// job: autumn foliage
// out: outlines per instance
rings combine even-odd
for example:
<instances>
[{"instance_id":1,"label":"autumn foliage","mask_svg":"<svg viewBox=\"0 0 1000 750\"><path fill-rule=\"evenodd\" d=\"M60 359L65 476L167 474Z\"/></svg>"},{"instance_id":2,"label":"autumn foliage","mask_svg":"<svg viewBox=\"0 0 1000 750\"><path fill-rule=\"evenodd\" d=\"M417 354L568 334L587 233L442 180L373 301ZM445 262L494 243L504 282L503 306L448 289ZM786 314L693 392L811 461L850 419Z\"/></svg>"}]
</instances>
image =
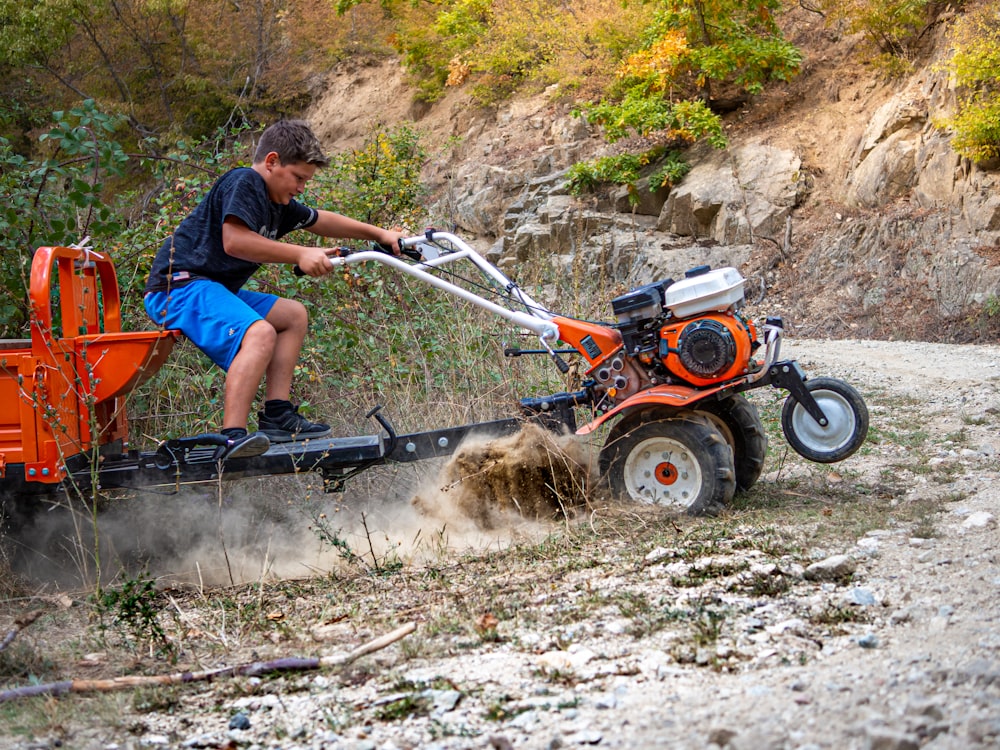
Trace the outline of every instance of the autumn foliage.
<instances>
[{"instance_id":1,"label":"autumn foliage","mask_svg":"<svg viewBox=\"0 0 1000 750\"><path fill-rule=\"evenodd\" d=\"M959 18L950 31L954 52L947 65L958 90L958 110L943 125L953 131L953 147L959 154L978 162L1000 159L1000 9L993 3L984 3L968 14Z\"/></svg>"}]
</instances>

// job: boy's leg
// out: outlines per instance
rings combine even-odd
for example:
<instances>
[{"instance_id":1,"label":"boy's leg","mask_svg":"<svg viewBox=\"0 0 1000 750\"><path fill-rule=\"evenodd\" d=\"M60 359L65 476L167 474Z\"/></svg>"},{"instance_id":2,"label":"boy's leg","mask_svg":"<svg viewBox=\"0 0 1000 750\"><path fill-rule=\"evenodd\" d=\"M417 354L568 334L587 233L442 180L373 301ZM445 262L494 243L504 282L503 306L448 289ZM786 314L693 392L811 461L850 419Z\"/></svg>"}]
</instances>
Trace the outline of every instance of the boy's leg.
<instances>
[{"instance_id":1,"label":"boy's leg","mask_svg":"<svg viewBox=\"0 0 1000 750\"><path fill-rule=\"evenodd\" d=\"M223 428L239 427L246 428L248 416L262 379L266 376L265 399L289 399L292 379L308 326L308 316L305 307L300 302L252 292L240 291L239 297L265 316L247 329L238 351L227 370Z\"/></svg>"},{"instance_id":2,"label":"boy's leg","mask_svg":"<svg viewBox=\"0 0 1000 750\"><path fill-rule=\"evenodd\" d=\"M264 319L273 327L276 335L272 356L266 370L266 381L265 396L266 400L289 400L294 370L298 362L308 326L308 315L305 307L299 302L279 297Z\"/></svg>"},{"instance_id":3,"label":"boy's leg","mask_svg":"<svg viewBox=\"0 0 1000 750\"><path fill-rule=\"evenodd\" d=\"M300 414L290 400L291 385L295 367L298 363L308 326L308 315L304 306L294 300L278 299L266 316L266 321L274 327L277 337L272 359L266 373L265 408L259 415L258 430L275 442L283 442L298 439L312 439L324 437L331 433L331 427L325 423L312 422Z\"/></svg>"},{"instance_id":4,"label":"boy's leg","mask_svg":"<svg viewBox=\"0 0 1000 750\"><path fill-rule=\"evenodd\" d=\"M280 300L276 296L258 293L232 292L219 283L202 279L164 293L148 293L144 299L148 314L155 322L168 328L177 328L227 373L225 388L223 428L246 428L251 407L265 373L272 360L276 346L277 330L266 319L271 310Z\"/></svg>"},{"instance_id":5,"label":"boy's leg","mask_svg":"<svg viewBox=\"0 0 1000 750\"><path fill-rule=\"evenodd\" d=\"M144 302L148 313L154 322L169 328L178 328L219 366L227 371L222 432L229 438L230 446L227 458L248 457L262 453L269 448L269 440L261 434L247 434L246 426L250 409L266 369L272 359L277 333L264 317L277 299L274 295L253 294L251 303L217 283L207 280L198 280L190 284L165 292L155 292L145 295Z\"/></svg>"},{"instance_id":6,"label":"boy's leg","mask_svg":"<svg viewBox=\"0 0 1000 750\"><path fill-rule=\"evenodd\" d=\"M249 327L243 337L239 350L233 359L226 374L224 403L223 428L247 428L249 414L264 374L268 371L276 349L277 334L275 328L265 320L258 320Z\"/></svg>"}]
</instances>

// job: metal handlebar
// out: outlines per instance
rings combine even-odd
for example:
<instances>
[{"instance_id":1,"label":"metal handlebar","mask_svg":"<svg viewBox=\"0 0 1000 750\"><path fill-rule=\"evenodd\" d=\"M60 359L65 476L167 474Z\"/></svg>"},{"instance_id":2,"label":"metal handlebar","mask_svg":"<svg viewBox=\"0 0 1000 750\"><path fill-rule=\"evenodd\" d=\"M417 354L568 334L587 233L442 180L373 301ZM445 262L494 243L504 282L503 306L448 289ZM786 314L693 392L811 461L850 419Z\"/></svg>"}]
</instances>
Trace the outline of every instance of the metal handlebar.
<instances>
[{"instance_id":1,"label":"metal handlebar","mask_svg":"<svg viewBox=\"0 0 1000 750\"><path fill-rule=\"evenodd\" d=\"M538 335L544 343L559 340L559 328L553 321L553 316L541 307L498 269L462 240L451 233L428 230L426 234L400 239L400 251L411 257L407 251L418 251L421 246L440 250L440 242L447 242L455 249L430 258L421 253L422 260L418 263L405 262L398 256L379 250L351 251L328 258L333 267L371 261L387 265L501 317ZM508 309L428 271L461 260L467 260L526 308L527 312Z\"/></svg>"}]
</instances>

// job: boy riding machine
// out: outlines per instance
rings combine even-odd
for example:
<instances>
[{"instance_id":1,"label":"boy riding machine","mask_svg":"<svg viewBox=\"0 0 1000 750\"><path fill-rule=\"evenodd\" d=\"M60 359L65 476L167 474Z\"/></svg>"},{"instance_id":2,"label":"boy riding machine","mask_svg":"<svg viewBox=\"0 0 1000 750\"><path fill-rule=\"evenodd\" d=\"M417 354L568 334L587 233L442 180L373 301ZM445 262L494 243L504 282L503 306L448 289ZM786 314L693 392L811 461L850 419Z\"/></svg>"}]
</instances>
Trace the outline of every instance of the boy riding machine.
<instances>
[{"instance_id":1,"label":"boy riding machine","mask_svg":"<svg viewBox=\"0 0 1000 750\"><path fill-rule=\"evenodd\" d=\"M256 458L227 459L225 437L211 433L165 441L153 452L130 449L124 400L163 365L180 333L172 330L122 332L118 283L110 256L87 248L45 247L34 253L30 280L31 339L0 341L0 497L6 502L38 502L32 497L73 490L178 486L185 483L313 471L322 475L328 490L339 490L351 475L375 465L449 455L470 434L496 435L516 431L525 418L584 436L608 426L599 457L600 472L612 491L638 502L674 506L693 514L717 514L737 491L750 488L762 473L767 443L758 411L742 394L766 386L789 391L780 416L783 433L791 447L808 460L832 464L853 454L865 440L869 418L863 399L851 385L832 378L808 378L794 360L778 360L783 329L781 318L767 318L761 342L754 322L742 312L744 280L735 268L694 268L678 281L666 280L642 286L612 300L616 323L600 324L557 315L541 306L459 237L432 229L400 242L405 259L379 250L341 251L329 260L334 266L379 262L491 312L532 333L564 374L570 367L559 355L571 350L587 362L580 390L520 400L520 416L400 436L376 409L369 413L381 426L380 434L276 444ZM457 261L474 264L496 294L493 300L450 281L447 271ZM577 427L577 413L586 414L587 422ZM508 348L508 357L529 352Z\"/></svg>"}]
</instances>

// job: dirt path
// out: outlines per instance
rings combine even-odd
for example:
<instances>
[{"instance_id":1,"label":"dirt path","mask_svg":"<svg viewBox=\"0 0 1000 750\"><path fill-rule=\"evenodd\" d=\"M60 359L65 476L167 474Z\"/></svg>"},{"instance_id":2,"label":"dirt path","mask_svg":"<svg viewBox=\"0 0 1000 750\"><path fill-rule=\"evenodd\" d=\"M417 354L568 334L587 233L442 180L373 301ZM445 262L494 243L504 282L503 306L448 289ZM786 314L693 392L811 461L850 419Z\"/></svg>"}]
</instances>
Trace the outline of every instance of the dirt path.
<instances>
[{"instance_id":1,"label":"dirt path","mask_svg":"<svg viewBox=\"0 0 1000 750\"><path fill-rule=\"evenodd\" d=\"M843 377L869 393L876 433L889 429L882 417L904 410L934 433L930 440L965 430L964 448L943 443L928 460L949 475L939 484L917 475L900 503L926 497L942 499L934 538L917 537L906 527L876 529L838 549L814 550L814 554L846 555L858 564L850 586L822 583L817 590L792 593L795 605L785 610L788 600L765 605L747 619L732 648L752 654L744 668L730 674L664 661L655 644L631 644L595 622L587 642L571 645L565 653L566 668L591 677L576 686L580 709L560 712L558 722L541 712L519 722L522 731L507 734L515 746L544 748L562 746L706 748L713 743L727 748L995 748L1000 740L1000 625L997 509L1000 505L997 420L1000 413L1000 348L872 341L788 341L782 355L798 359L809 373ZM873 611L868 622L838 635L820 634L803 620L802 614L832 601ZM508 689L519 690L532 662L494 658L492 666L478 664ZM884 471L897 447L883 437L883 449L847 462L857 472ZM447 664L460 673L470 671L467 658ZM790 616L767 617L769 608ZM448 675L442 663L430 669Z\"/></svg>"},{"instance_id":2,"label":"dirt path","mask_svg":"<svg viewBox=\"0 0 1000 750\"><path fill-rule=\"evenodd\" d=\"M448 552L435 562L389 575L321 578L244 591L242 609L231 603L242 593L172 594L183 661L205 667L290 654L329 653L349 648L410 618L419 623L416 634L349 671L250 679L121 697L111 704L69 697L45 710L56 717L26 740L23 731L0 740L4 747L349 748L682 748L880 750L993 748L1000 744L1000 580L998 512L1000 505L1000 348L863 341L787 341L782 356L798 359L809 374L842 377L863 390L873 418L868 445L845 463L825 468L773 453L760 484L763 505L773 496L799 508L786 514L746 506L717 521L666 518L637 510L611 514L599 508L572 532L556 528L509 551ZM40 649L60 632L40 629L22 636ZM257 626L245 619L248 603L255 606ZM66 666L67 673L87 670L84 660ZM826 524L848 532L824 534Z\"/></svg>"},{"instance_id":3,"label":"dirt path","mask_svg":"<svg viewBox=\"0 0 1000 750\"><path fill-rule=\"evenodd\" d=\"M731 748L953 748L996 747L1000 739L1000 624L997 510L1000 505L998 416L1000 412L1000 348L900 342L844 341L790 341L782 354L799 360L808 372L841 376L868 391L874 430L886 429L881 416L908 409L942 445L928 459L932 467L949 470L947 481L915 476L905 498L932 497L942 500L934 538L917 538L906 528L875 529L840 551L859 560L853 585L872 594L879 612L863 631L823 641L805 665L781 664L780 654L769 667L724 677L673 670L668 679L649 684L629 703L637 711L614 733L622 747L705 747L708 739ZM866 463L886 471L888 450L849 461L857 471ZM940 438L951 433L964 433L962 448ZM915 400L911 405L893 403L899 395Z\"/></svg>"},{"instance_id":4,"label":"dirt path","mask_svg":"<svg viewBox=\"0 0 1000 750\"><path fill-rule=\"evenodd\" d=\"M1000 346L955 345L911 342L790 340L785 343L781 356L798 359L807 369L814 364L825 371L836 371L840 376L858 380L870 388L880 388L921 398L933 406L974 408L978 404L996 406L996 393L1000 387Z\"/></svg>"}]
</instances>

